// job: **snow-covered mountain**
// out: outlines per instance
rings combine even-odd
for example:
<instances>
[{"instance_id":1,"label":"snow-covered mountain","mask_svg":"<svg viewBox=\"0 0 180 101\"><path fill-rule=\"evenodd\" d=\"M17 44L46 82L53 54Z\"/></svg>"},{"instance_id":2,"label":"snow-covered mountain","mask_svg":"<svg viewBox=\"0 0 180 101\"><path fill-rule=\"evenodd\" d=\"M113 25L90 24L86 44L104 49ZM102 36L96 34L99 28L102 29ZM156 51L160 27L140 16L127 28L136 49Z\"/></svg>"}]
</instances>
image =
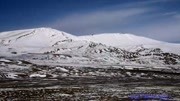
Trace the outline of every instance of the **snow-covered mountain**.
<instances>
[{"instance_id":1,"label":"snow-covered mountain","mask_svg":"<svg viewBox=\"0 0 180 101\"><path fill-rule=\"evenodd\" d=\"M22 49L26 47L31 48L29 47L33 48L31 50L34 48L38 49L39 48L45 48L55 46L61 43L64 43L74 41L82 41L77 43L80 43L86 41L90 42L101 43L106 45L109 46L117 47L128 50L129 51L134 51L138 49L143 47L148 48L160 48L164 51L166 52L170 52L178 54L180 54L179 47L180 49L180 44L175 44L159 41L144 37L131 34L115 33L108 33L92 35L80 36L75 36L62 31L60 31L50 28L37 28L33 29L29 29L12 31L2 32L0 34L0 45L8 46L13 47L18 47Z\"/></svg>"},{"instance_id":2,"label":"snow-covered mountain","mask_svg":"<svg viewBox=\"0 0 180 101\"><path fill-rule=\"evenodd\" d=\"M60 31L50 28L37 28L33 29L29 29L12 31L2 32L0 34L0 43L1 47L2 45L6 46L23 48L26 47L39 48L43 48L52 47L57 45L61 43L63 43L75 41L79 44L82 42L92 42L106 44L104 45L110 46L117 47L128 50L129 51L133 51L138 49L142 47L149 48L160 48L164 51L166 52L170 52L178 54L180 53L179 48L180 48L180 44L175 44L159 41L144 37L131 34L115 33L108 33L92 35L80 36L75 36L62 31ZM70 43L73 44L75 43Z\"/></svg>"},{"instance_id":3,"label":"snow-covered mountain","mask_svg":"<svg viewBox=\"0 0 180 101\"><path fill-rule=\"evenodd\" d=\"M87 76L115 76L123 78L125 77L142 78L180 78L172 75L173 73L178 74L180 73L180 55L175 53L180 53L179 49L180 47L178 43L177 45L164 42L158 41L143 37L133 35L129 34L102 34L90 36L75 36L62 31L57 30L49 28L34 28L36 29L31 29L11 31L5 32L0 33L0 79L18 79L41 78L53 78L64 77Z\"/></svg>"},{"instance_id":4,"label":"snow-covered mountain","mask_svg":"<svg viewBox=\"0 0 180 101\"><path fill-rule=\"evenodd\" d=\"M1 45L9 45L15 47L50 47L54 45L58 44L58 42L63 42L71 40L75 40L76 38L76 37L65 32L64 32L49 28L34 28L36 29L32 29L20 30L4 32L0 33L0 41Z\"/></svg>"},{"instance_id":5,"label":"snow-covered mountain","mask_svg":"<svg viewBox=\"0 0 180 101\"><path fill-rule=\"evenodd\" d=\"M134 34L114 33L105 33L101 34L91 35L81 36L79 37L80 39L90 41L104 44L110 46L119 47L125 49L129 51L133 51L138 49L139 48L143 47L148 48L160 48L164 51L166 52L170 52L178 54L180 54L180 44L175 44L159 41L144 37L140 36L132 35Z\"/></svg>"},{"instance_id":6,"label":"snow-covered mountain","mask_svg":"<svg viewBox=\"0 0 180 101\"><path fill-rule=\"evenodd\" d=\"M179 52L180 45L172 44L151 39L143 37L133 35L129 34L103 34L88 36L74 36L65 32L64 32L49 28L34 28L36 29L31 29L11 31L5 32L0 33L0 56L7 56L20 55L18 56L20 59L37 60L41 60L49 62L78 63L86 63L84 64L90 63L95 64L99 63L104 64L104 63L109 64L135 64L158 65L164 65L168 64L169 65L180 64L180 56L176 54ZM31 53L30 55L29 57L29 53Z\"/></svg>"},{"instance_id":7,"label":"snow-covered mountain","mask_svg":"<svg viewBox=\"0 0 180 101\"><path fill-rule=\"evenodd\" d=\"M147 38L139 36L136 36L132 34L115 33L114 33L102 33L104 34L90 35L84 36L80 36L81 39L95 42L100 43L101 43L111 46L120 47L135 46L140 45L144 44L142 45L157 44L162 43L162 42Z\"/></svg>"}]
</instances>

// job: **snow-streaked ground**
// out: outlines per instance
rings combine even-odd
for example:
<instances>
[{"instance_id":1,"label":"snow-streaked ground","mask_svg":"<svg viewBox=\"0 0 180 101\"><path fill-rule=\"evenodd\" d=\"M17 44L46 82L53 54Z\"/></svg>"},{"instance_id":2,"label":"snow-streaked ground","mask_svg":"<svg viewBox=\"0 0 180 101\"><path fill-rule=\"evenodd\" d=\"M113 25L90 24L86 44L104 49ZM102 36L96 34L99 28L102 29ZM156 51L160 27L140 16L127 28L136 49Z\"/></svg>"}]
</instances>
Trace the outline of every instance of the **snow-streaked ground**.
<instances>
[{"instance_id":1,"label":"snow-streaked ground","mask_svg":"<svg viewBox=\"0 0 180 101\"><path fill-rule=\"evenodd\" d=\"M114 77L96 77L96 79L88 77L70 77L68 78L60 78L56 80L46 79L39 79L28 81L20 81L22 82L14 81L5 81L2 83L0 83L0 87L1 87L0 91L1 95L0 96L0 100L54 100L62 101L66 100L71 101L77 100L94 101L133 101L132 96L137 95L137 97L141 95L150 95L155 97L159 96L166 95L168 99L164 101L179 101L180 99L180 90L179 86L178 81L163 80L134 80L128 79L128 81L122 80L118 78ZM149 101L159 101L162 99L152 99ZM146 97L148 96L143 96Z\"/></svg>"}]
</instances>

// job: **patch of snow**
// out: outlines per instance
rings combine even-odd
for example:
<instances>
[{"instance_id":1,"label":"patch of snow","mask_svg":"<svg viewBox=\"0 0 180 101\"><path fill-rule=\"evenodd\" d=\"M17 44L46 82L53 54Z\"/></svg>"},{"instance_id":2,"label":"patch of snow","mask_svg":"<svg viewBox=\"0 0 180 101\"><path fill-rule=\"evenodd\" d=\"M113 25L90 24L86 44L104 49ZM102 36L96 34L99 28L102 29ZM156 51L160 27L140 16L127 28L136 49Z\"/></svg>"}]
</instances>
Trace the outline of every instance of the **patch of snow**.
<instances>
[{"instance_id":1,"label":"patch of snow","mask_svg":"<svg viewBox=\"0 0 180 101\"><path fill-rule=\"evenodd\" d=\"M131 76L131 72L127 72L125 73L129 76Z\"/></svg>"},{"instance_id":2,"label":"patch of snow","mask_svg":"<svg viewBox=\"0 0 180 101\"><path fill-rule=\"evenodd\" d=\"M2 58L0 58L0 61L3 62L10 62L12 61Z\"/></svg>"},{"instance_id":3,"label":"patch of snow","mask_svg":"<svg viewBox=\"0 0 180 101\"><path fill-rule=\"evenodd\" d=\"M32 78L36 77L45 78L47 76L43 74L32 74L28 77Z\"/></svg>"},{"instance_id":4,"label":"patch of snow","mask_svg":"<svg viewBox=\"0 0 180 101\"><path fill-rule=\"evenodd\" d=\"M7 73L6 76L8 78L15 79L19 76L17 74L13 73Z\"/></svg>"},{"instance_id":5,"label":"patch of snow","mask_svg":"<svg viewBox=\"0 0 180 101\"><path fill-rule=\"evenodd\" d=\"M61 67L56 67L56 69L61 71L62 72L68 72L70 71L66 69Z\"/></svg>"}]
</instances>

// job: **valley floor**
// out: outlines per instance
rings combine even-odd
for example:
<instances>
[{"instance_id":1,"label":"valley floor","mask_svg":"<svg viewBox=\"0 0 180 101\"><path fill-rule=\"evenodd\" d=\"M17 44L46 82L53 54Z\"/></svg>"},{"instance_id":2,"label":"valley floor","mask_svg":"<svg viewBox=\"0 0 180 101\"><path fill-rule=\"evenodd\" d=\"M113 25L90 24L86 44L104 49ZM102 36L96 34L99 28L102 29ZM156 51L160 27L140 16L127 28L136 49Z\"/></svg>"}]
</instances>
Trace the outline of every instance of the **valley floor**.
<instances>
[{"instance_id":1,"label":"valley floor","mask_svg":"<svg viewBox=\"0 0 180 101\"><path fill-rule=\"evenodd\" d=\"M102 66L98 65L97 66L89 65L60 64L52 65L46 65L46 62L44 61L44 65L37 61L37 63L33 63L32 61L27 61L15 59L11 59L2 57L0 61L0 100L19 101L67 101L138 101L141 99L145 99L140 101L146 101L149 99L156 101L162 100L163 101L180 101L180 69L172 66L166 67L167 66L161 67L156 66L152 67L146 66L138 67L138 65L111 65L106 65Z\"/></svg>"},{"instance_id":2,"label":"valley floor","mask_svg":"<svg viewBox=\"0 0 180 101\"><path fill-rule=\"evenodd\" d=\"M41 79L43 78L38 78L23 80L11 80L9 79L0 81L0 100L15 100L22 101L27 100L27 101L31 100L35 100L50 101L54 100L59 101L135 101L137 100L133 100L135 95L139 97L144 94L150 94L145 96L150 96L148 95L156 96L162 96L159 98L166 98L166 100L162 100L163 101L179 101L180 99L180 80L170 79L136 79L128 77L123 78L121 77L117 77L95 76L91 76L87 77L61 77L54 79L47 78ZM160 99L157 99L157 101L161 100Z\"/></svg>"}]
</instances>

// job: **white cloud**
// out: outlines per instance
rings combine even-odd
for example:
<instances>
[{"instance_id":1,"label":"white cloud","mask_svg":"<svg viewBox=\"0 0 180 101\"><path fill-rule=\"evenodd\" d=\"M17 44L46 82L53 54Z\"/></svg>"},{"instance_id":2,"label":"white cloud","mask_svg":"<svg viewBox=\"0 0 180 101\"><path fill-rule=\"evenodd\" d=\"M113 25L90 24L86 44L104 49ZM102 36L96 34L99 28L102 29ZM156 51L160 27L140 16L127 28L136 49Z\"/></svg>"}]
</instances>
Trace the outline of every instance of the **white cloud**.
<instances>
[{"instance_id":1,"label":"white cloud","mask_svg":"<svg viewBox=\"0 0 180 101\"><path fill-rule=\"evenodd\" d=\"M164 22L152 23L152 24L145 26L140 27L142 28L137 28L132 31L133 32L137 33L144 36L159 40L170 42L175 42L179 41L180 43L180 21L178 21L173 19L169 19L165 22Z\"/></svg>"},{"instance_id":2,"label":"white cloud","mask_svg":"<svg viewBox=\"0 0 180 101\"><path fill-rule=\"evenodd\" d=\"M97 11L95 12L87 13L81 14L83 13L78 14L74 14L66 17L63 19L57 20L53 25L53 27L63 30L71 32L75 32L86 33L91 33L90 30L94 30L98 28L100 29L103 28L110 26L114 26L112 25L122 23L127 23L130 17L137 16L135 15L140 15L146 12L150 11L150 9L144 8L129 8L131 9L126 9L112 10L114 11L110 10Z\"/></svg>"},{"instance_id":3,"label":"white cloud","mask_svg":"<svg viewBox=\"0 0 180 101\"><path fill-rule=\"evenodd\" d=\"M74 34L79 35L100 33L107 32L125 32L140 35L147 37L153 38L159 40L171 42L179 41L180 43L180 15L177 11L161 12L158 11L158 8L149 6L147 7L141 6L142 4L145 5L161 2L168 2L171 0L160 0L156 1L147 1L136 3L132 3L120 5L118 5L114 7L105 8L90 12L78 13L72 14L67 16L62 19L58 19L53 23L51 27L68 32Z\"/></svg>"},{"instance_id":4,"label":"white cloud","mask_svg":"<svg viewBox=\"0 0 180 101\"><path fill-rule=\"evenodd\" d=\"M179 19L180 21L180 14L176 14L175 16L174 14L174 18Z\"/></svg>"},{"instance_id":5,"label":"white cloud","mask_svg":"<svg viewBox=\"0 0 180 101\"><path fill-rule=\"evenodd\" d=\"M178 13L174 11L175 12L167 12L162 15L167 16L168 16L171 15L169 16L175 15Z\"/></svg>"}]
</instances>

